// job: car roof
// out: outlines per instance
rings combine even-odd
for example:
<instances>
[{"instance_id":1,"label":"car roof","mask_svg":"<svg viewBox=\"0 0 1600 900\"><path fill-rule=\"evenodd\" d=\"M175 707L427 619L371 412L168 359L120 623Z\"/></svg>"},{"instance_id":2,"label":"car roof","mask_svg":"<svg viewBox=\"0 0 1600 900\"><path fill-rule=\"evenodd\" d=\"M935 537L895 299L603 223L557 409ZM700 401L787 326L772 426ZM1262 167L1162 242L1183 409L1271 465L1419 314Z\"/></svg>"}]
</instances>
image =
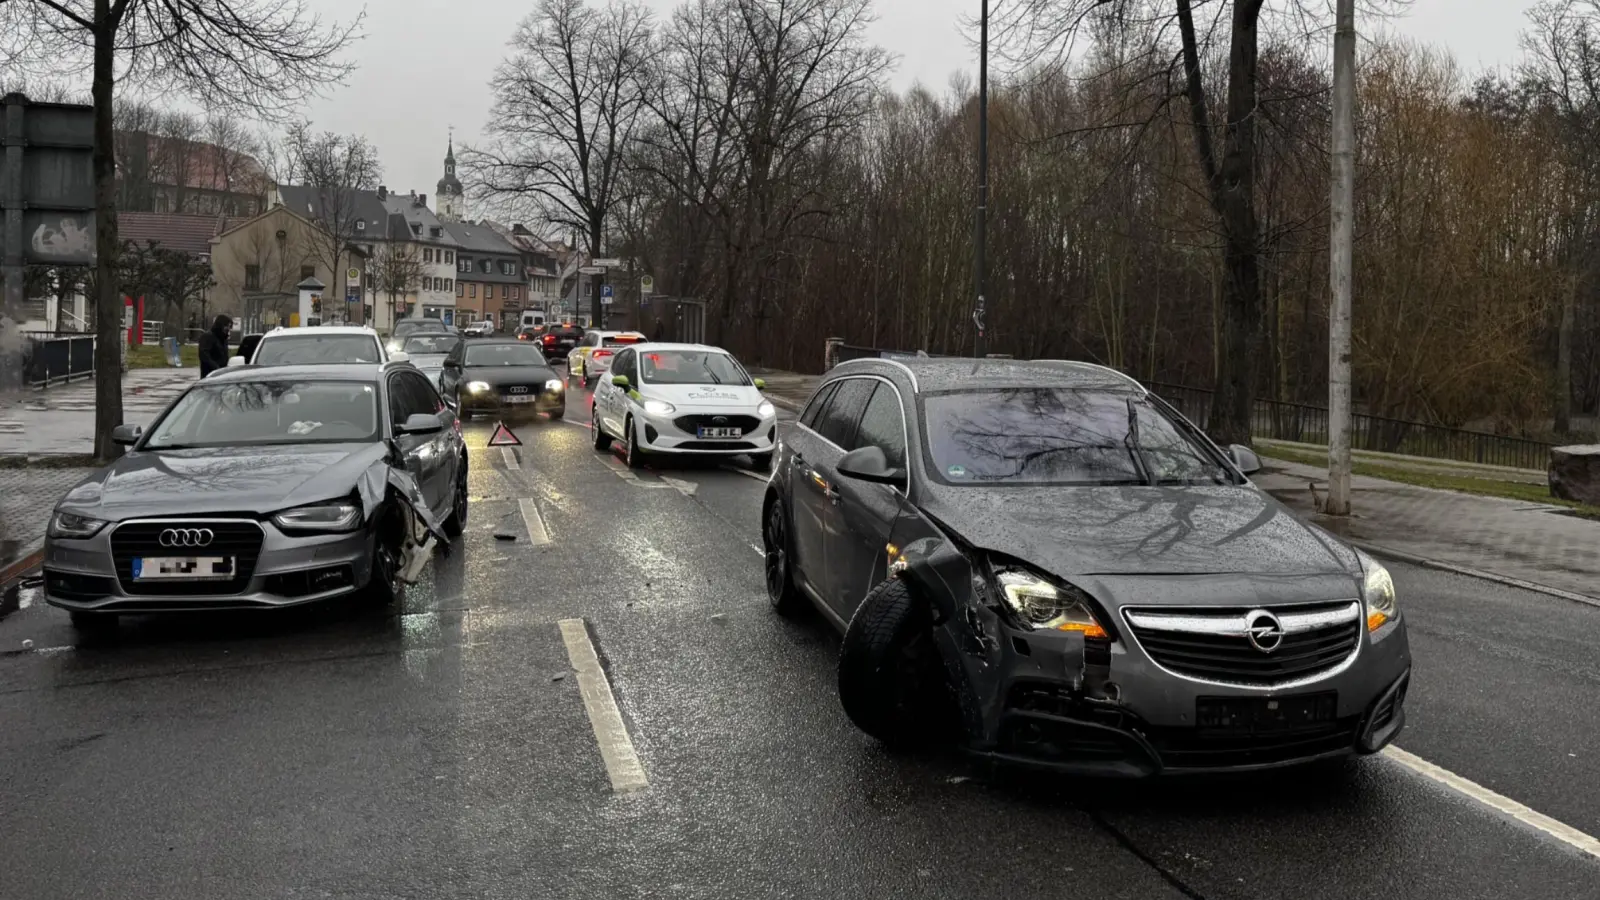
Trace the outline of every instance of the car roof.
<instances>
[{"instance_id":1,"label":"car roof","mask_svg":"<svg viewBox=\"0 0 1600 900\"><path fill-rule=\"evenodd\" d=\"M655 351L668 350L687 350L717 352L726 355L732 356L732 352L720 347L702 344L669 342L648 342L635 345L635 349Z\"/></svg>"},{"instance_id":2,"label":"car roof","mask_svg":"<svg viewBox=\"0 0 1600 900\"><path fill-rule=\"evenodd\" d=\"M377 337L376 333L370 326L352 325L317 325L311 326L279 327L267 333L264 337L283 336L296 336L326 334L345 335L356 334Z\"/></svg>"},{"instance_id":3,"label":"car roof","mask_svg":"<svg viewBox=\"0 0 1600 900\"><path fill-rule=\"evenodd\" d=\"M378 364L374 363L338 363L332 364L269 366L243 365L217 370L197 384L248 382L268 380L341 381L377 381L387 370L404 367L405 363Z\"/></svg>"},{"instance_id":4,"label":"car roof","mask_svg":"<svg viewBox=\"0 0 1600 900\"><path fill-rule=\"evenodd\" d=\"M891 358L862 358L839 363L829 372L829 376L855 373L888 375L896 373L910 376L914 390L921 393L974 389L1033 387L1051 387L1108 391L1143 396L1148 390L1133 378L1115 369L1088 362L1064 360L1019 360L942 357L895 357Z\"/></svg>"}]
</instances>

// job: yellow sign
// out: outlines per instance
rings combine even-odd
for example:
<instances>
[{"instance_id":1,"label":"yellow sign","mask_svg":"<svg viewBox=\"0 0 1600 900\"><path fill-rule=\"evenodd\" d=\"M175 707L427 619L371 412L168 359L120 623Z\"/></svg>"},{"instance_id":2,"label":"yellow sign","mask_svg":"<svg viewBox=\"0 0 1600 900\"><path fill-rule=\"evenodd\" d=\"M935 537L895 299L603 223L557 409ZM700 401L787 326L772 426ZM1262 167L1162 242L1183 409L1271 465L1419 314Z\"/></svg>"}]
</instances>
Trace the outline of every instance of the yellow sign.
<instances>
[{"instance_id":1,"label":"yellow sign","mask_svg":"<svg viewBox=\"0 0 1600 900\"><path fill-rule=\"evenodd\" d=\"M290 320L290 327L300 327L300 319L299 314L296 312L290 314L289 318Z\"/></svg>"},{"instance_id":2,"label":"yellow sign","mask_svg":"<svg viewBox=\"0 0 1600 900\"><path fill-rule=\"evenodd\" d=\"M347 272L347 281L352 282L359 282L360 278L360 269L352 267Z\"/></svg>"}]
</instances>

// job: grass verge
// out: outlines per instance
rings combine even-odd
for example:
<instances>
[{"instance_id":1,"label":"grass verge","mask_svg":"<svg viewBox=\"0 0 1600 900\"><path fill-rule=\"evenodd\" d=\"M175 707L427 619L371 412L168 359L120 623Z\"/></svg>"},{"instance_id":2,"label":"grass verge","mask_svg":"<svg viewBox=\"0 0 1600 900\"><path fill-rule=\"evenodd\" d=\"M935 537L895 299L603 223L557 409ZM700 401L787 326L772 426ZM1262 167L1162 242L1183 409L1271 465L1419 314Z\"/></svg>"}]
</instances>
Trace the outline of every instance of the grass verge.
<instances>
[{"instance_id":1,"label":"grass verge","mask_svg":"<svg viewBox=\"0 0 1600 900\"><path fill-rule=\"evenodd\" d=\"M168 364L164 350L158 345L139 345L128 349L128 369L167 368ZM193 344L180 345L180 359L185 367L197 367L199 363L197 346Z\"/></svg>"},{"instance_id":2,"label":"grass verge","mask_svg":"<svg viewBox=\"0 0 1600 900\"><path fill-rule=\"evenodd\" d=\"M1356 460L1352 467L1354 474L1413 485L1564 507L1581 517L1600 520L1600 508L1551 497L1545 485L1479 478L1442 473L1435 473ZM1327 455L1277 447L1261 451L1262 456L1323 468L1327 467Z\"/></svg>"}]
</instances>

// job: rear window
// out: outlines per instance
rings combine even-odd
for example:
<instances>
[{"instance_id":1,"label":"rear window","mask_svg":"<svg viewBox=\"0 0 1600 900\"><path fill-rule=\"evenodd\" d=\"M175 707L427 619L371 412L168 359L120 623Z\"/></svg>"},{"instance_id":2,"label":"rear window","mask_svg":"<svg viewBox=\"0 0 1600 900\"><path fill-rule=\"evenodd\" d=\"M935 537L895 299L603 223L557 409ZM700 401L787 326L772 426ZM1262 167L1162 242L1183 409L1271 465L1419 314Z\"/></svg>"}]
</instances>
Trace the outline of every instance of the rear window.
<instances>
[{"instance_id":1,"label":"rear window","mask_svg":"<svg viewBox=\"0 0 1600 900\"><path fill-rule=\"evenodd\" d=\"M412 335L406 339L401 347L403 351L410 354L447 354L461 342L461 338L455 335L443 333L425 333Z\"/></svg>"},{"instance_id":2,"label":"rear window","mask_svg":"<svg viewBox=\"0 0 1600 900\"><path fill-rule=\"evenodd\" d=\"M393 332L396 336L412 332L427 331L446 332L447 328L442 321L433 319L422 319L401 321L395 325Z\"/></svg>"},{"instance_id":3,"label":"rear window","mask_svg":"<svg viewBox=\"0 0 1600 900\"><path fill-rule=\"evenodd\" d=\"M622 334L624 335L604 336L602 342L602 346L607 347L616 347L627 346L643 342L645 338L641 335Z\"/></svg>"},{"instance_id":4,"label":"rear window","mask_svg":"<svg viewBox=\"0 0 1600 900\"><path fill-rule=\"evenodd\" d=\"M304 334L270 337L261 341L253 361L257 365L281 366L290 365L325 364L375 363L380 361L379 345L374 337L360 334Z\"/></svg>"},{"instance_id":5,"label":"rear window","mask_svg":"<svg viewBox=\"0 0 1600 900\"><path fill-rule=\"evenodd\" d=\"M1231 476L1214 453L1196 441L1153 404L1126 394L1056 388L1020 388L928 395L922 409L932 472L944 483L962 485L989 483L1102 485L1119 484L1228 484Z\"/></svg>"}]
</instances>

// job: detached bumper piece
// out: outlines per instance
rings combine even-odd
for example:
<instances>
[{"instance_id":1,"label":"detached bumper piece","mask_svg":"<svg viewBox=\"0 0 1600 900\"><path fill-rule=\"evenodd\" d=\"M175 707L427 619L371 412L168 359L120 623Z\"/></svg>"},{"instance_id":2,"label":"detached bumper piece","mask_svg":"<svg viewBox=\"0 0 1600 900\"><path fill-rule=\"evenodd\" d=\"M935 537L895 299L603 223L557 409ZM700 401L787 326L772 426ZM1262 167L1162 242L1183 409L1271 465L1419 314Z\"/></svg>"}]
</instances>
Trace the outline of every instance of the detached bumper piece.
<instances>
[{"instance_id":1,"label":"detached bumper piece","mask_svg":"<svg viewBox=\"0 0 1600 900\"><path fill-rule=\"evenodd\" d=\"M1398 734L1404 723L1403 705L1410 671L1388 686L1359 717L1332 718L1338 706L1334 692L1306 693L1278 698L1248 697L1203 698L1197 702L1197 727L1151 727L1126 707L1110 701L1075 696L1063 685L1019 681L1011 687L992 749L976 753L992 760L1073 775L1124 777L1246 771L1302 764L1319 760L1377 752Z\"/></svg>"}]
</instances>

